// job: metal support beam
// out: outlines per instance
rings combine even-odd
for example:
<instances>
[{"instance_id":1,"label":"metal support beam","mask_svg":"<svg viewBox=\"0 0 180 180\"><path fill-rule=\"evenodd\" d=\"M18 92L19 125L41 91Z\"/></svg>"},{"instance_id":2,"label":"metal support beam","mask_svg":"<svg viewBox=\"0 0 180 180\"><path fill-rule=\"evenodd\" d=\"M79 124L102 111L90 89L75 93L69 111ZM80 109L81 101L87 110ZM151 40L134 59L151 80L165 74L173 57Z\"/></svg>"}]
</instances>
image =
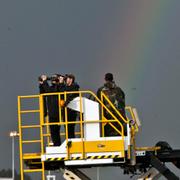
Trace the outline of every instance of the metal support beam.
<instances>
[{"instance_id":1,"label":"metal support beam","mask_svg":"<svg viewBox=\"0 0 180 180\"><path fill-rule=\"evenodd\" d=\"M166 165L162 163L159 159L152 154L150 154L150 162L153 167L158 170L160 174L161 174L169 180L179 180L179 177L178 177L171 171L170 170L167 166L166 168Z\"/></svg>"},{"instance_id":2,"label":"metal support beam","mask_svg":"<svg viewBox=\"0 0 180 180\"><path fill-rule=\"evenodd\" d=\"M66 169L62 171L64 172L63 176L65 180L73 180L71 179L78 180L92 180L83 173L79 170L77 169Z\"/></svg>"}]
</instances>

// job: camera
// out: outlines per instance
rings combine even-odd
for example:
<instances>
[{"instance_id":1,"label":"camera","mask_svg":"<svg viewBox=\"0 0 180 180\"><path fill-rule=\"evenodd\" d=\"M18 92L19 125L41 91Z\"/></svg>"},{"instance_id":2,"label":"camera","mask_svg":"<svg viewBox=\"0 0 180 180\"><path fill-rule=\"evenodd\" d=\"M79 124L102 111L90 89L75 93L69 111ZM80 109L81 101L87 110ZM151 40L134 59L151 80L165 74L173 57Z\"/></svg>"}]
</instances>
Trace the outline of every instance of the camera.
<instances>
[{"instance_id":1,"label":"camera","mask_svg":"<svg viewBox=\"0 0 180 180\"><path fill-rule=\"evenodd\" d=\"M59 80L58 76L53 76L51 77L47 77L47 81L55 82L58 83L59 81ZM38 81L43 81L42 77L40 75L38 78Z\"/></svg>"},{"instance_id":2,"label":"camera","mask_svg":"<svg viewBox=\"0 0 180 180\"><path fill-rule=\"evenodd\" d=\"M53 76L51 77L47 77L48 82L49 81L58 83L59 82L59 78L57 76Z\"/></svg>"},{"instance_id":3,"label":"camera","mask_svg":"<svg viewBox=\"0 0 180 180\"><path fill-rule=\"evenodd\" d=\"M38 78L38 81L41 81L39 82L43 81L40 75Z\"/></svg>"}]
</instances>

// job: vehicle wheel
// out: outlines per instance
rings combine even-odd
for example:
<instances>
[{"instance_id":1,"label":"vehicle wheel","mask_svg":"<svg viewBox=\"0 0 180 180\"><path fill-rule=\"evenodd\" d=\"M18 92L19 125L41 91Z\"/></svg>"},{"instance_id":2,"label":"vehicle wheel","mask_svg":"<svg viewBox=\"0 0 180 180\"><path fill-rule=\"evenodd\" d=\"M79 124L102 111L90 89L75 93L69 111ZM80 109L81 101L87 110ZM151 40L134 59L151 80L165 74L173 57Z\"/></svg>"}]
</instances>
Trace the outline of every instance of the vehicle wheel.
<instances>
[{"instance_id":1,"label":"vehicle wheel","mask_svg":"<svg viewBox=\"0 0 180 180\"><path fill-rule=\"evenodd\" d=\"M161 147L162 148L158 151L171 151L172 149L170 145L168 143L164 141L162 141L158 142L155 146L157 147Z\"/></svg>"}]
</instances>

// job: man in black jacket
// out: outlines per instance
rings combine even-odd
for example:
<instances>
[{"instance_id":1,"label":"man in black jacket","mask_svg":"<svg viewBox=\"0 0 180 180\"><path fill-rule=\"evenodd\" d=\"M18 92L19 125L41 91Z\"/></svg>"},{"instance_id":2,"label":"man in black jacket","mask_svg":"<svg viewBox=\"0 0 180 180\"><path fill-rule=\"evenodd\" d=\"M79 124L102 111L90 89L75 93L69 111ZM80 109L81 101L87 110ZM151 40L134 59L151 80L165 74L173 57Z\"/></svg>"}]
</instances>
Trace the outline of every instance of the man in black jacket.
<instances>
[{"instance_id":1,"label":"man in black jacket","mask_svg":"<svg viewBox=\"0 0 180 180\"><path fill-rule=\"evenodd\" d=\"M126 119L125 106L125 95L122 89L116 85L113 79L113 74L109 73L108 73L106 74L105 75L105 84L101 87L98 89L97 94L98 98L101 99L101 92L102 92L107 96L114 106L121 114L124 118L125 119ZM124 121L122 119L114 110L106 100L103 102L106 106L119 121L123 124L125 133L126 133L126 125ZM108 122L105 126L105 136L112 136L119 135L110 125ZM104 108L104 115L106 119L114 119L110 113L106 110ZM114 122L115 123L112 123L117 129L121 131L121 128L119 124Z\"/></svg>"},{"instance_id":2,"label":"man in black jacket","mask_svg":"<svg viewBox=\"0 0 180 180\"><path fill-rule=\"evenodd\" d=\"M80 88L78 84L76 83L75 82L75 76L71 74L67 75L66 76L66 82L65 91L69 92L78 91L79 91L79 87ZM77 116L77 112L69 108L67 108L67 116L68 116L67 118L68 122L76 121ZM75 138L75 124L68 124L68 138ZM65 100L65 105L66 107L69 103L71 101L80 94L77 93L73 93L75 94L67 94L66 101Z\"/></svg>"},{"instance_id":3,"label":"man in black jacket","mask_svg":"<svg viewBox=\"0 0 180 180\"><path fill-rule=\"evenodd\" d=\"M56 74L51 78L51 86L48 84L47 77L46 75L42 75L39 81L40 94L41 93L50 93L63 92L65 89L64 81L62 80L63 76L60 76ZM48 95L50 96L44 97L44 113L45 117L47 114L49 117L49 121L50 123L54 123L59 122L60 119L59 114L59 107L58 96L56 95ZM60 133L60 126L58 125L50 125L50 128L51 138L53 142L54 146L58 146L61 144Z\"/></svg>"}]
</instances>

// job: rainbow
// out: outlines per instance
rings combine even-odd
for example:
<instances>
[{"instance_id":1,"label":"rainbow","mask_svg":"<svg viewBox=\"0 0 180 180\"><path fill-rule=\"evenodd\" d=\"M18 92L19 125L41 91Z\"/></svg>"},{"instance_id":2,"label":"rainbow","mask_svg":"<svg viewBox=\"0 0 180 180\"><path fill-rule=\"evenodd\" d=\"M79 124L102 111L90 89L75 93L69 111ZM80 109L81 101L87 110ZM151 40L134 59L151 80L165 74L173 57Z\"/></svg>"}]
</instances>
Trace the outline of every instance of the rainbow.
<instances>
[{"instance_id":1,"label":"rainbow","mask_svg":"<svg viewBox=\"0 0 180 180\"><path fill-rule=\"evenodd\" d=\"M114 33L116 36L113 38L109 39L109 44L113 44L113 47L109 49L108 56L106 57L107 65L112 72L118 72L119 77L123 76L123 86L126 87L130 83L132 87L136 85L138 81L142 81L147 68L151 62L150 57L152 57L151 51L153 46L157 43L156 39L160 34L163 29L165 23L166 25L166 18L168 17L167 10L172 7L171 2L166 0L159 0L157 1L131 1L129 4L129 1L125 4L127 12L122 14L127 14L123 18L123 23L118 24L116 31L119 31ZM116 60L114 64L114 60L111 63L111 58ZM117 38L117 33L119 35Z\"/></svg>"}]
</instances>

